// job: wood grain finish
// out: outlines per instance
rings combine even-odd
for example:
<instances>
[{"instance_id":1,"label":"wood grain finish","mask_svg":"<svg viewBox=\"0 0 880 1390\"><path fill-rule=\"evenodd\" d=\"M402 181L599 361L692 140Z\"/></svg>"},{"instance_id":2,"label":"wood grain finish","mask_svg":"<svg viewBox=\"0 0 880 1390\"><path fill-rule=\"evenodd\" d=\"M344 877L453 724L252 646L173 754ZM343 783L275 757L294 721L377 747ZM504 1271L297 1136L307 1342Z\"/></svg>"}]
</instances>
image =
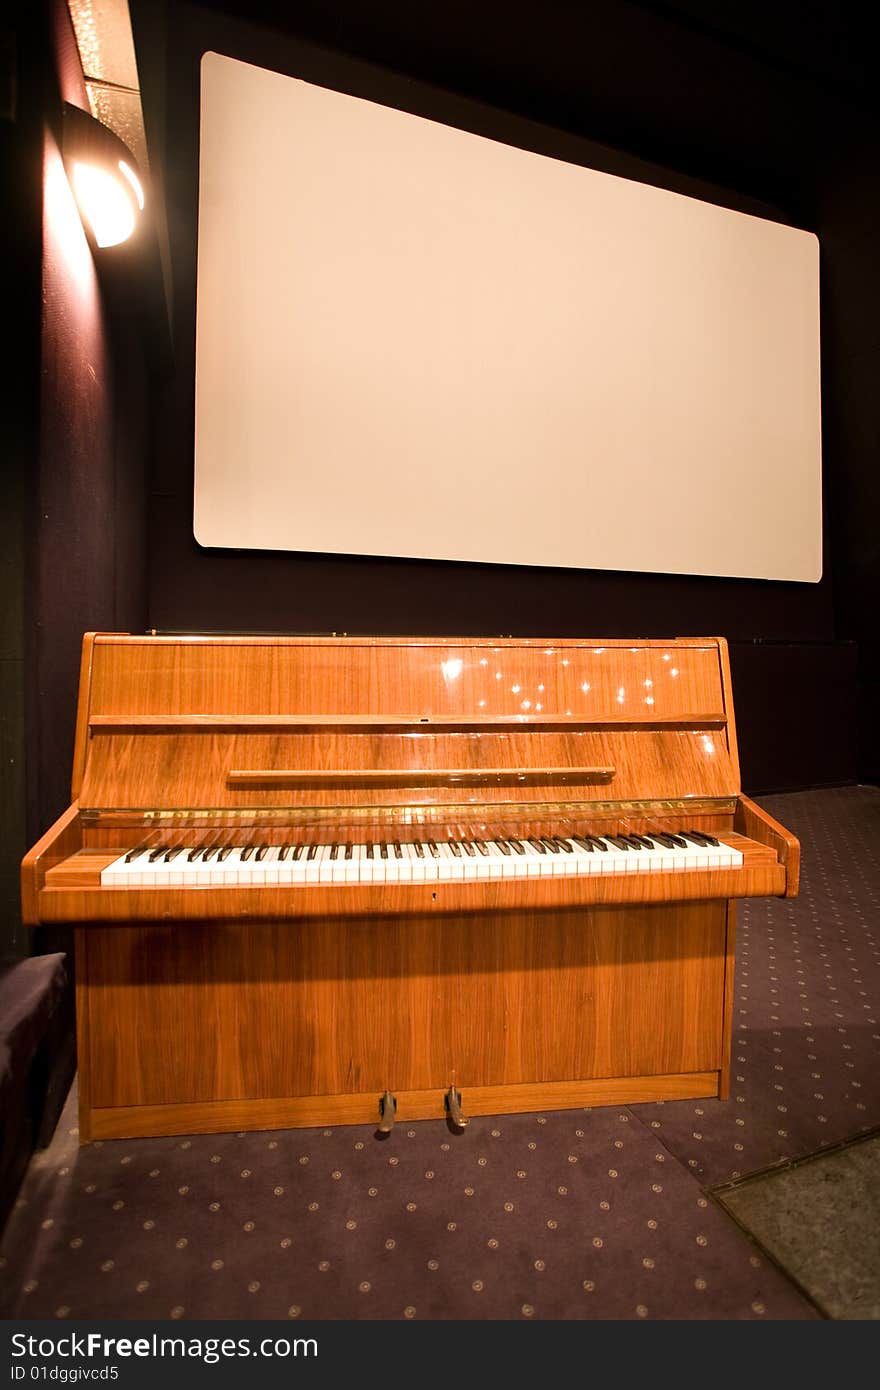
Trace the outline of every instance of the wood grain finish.
<instances>
[{"instance_id":1,"label":"wood grain finish","mask_svg":"<svg viewBox=\"0 0 880 1390\"><path fill-rule=\"evenodd\" d=\"M404 769L398 768L300 768L230 769L226 775L226 784L233 787L281 788L290 789L331 787L336 791L342 789L392 786L457 790L463 786L511 786L608 784L615 775L614 767L579 767L571 765L557 768L509 767Z\"/></svg>"},{"instance_id":2,"label":"wood grain finish","mask_svg":"<svg viewBox=\"0 0 880 1390\"><path fill-rule=\"evenodd\" d=\"M306 732L325 732L339 729L379 733L395 730L436 733L441 732L479 733L517 729L533 732L608 729L646 728L705 729L726 727L725 716L691 712L666 716L634 717L630 715L611 715L589 718L525 714L502 716L445 717L406 715L382 716L370 714L343 716L225 714L221 713L93 715L87 721L88 729L96 731L197 730L217 730L226 733L242 730L272 730Z\"/></svg>"},{"instance_id":3,"label":"wood grain finish","mask_svg":"<svg viewBox=\"0 0 880 1390\"><path fill-rule=\"evenodd\" d=\"M323 917L267 924L194 923L185 930L159 923L123 928L90 927L87 935L91 1104L94 1108L331 1094L476 1087L714 1070L720 1067L727 904L487 915L453 914L435 920L377 916L356 920Z\"/></svg>"},{"instance_id":4,"label":"wood grain finish","mask_svg":"<svg viewBox=\"0 0 880 1390\"><path fill-rule=\"evenodd\" d=\"M413 804L461 800L460 790L454 785L417 786L417 773L446 769L481 774L486 770L569 769L564 799L591 801L608 798L608 784L588 775L578 780L576 769L614 768L613 796L620 801L643 796L647 787L655 798L730 797L738 791L727 759L725 735L713 731L631 729L550 733L532 730L404 733L301 732L287 733L191 731L111 732L93 730L80 801L88 809L198 807L237 809L261 806L379 805L402 801L381 788L358 785L358 775L381 768L412 780L406 802ZM351 773L349 784L334 777L331 785L297 788L286 785L229 783L229 770L258 768ZM479 801L535 800L531 785L487 786Z\"/></svg>"},{"instance_id":5,"label":"wood grain finish","mask_svg":"<svg viewBox=\"0 0 880 1390\"><path fill-rule=\"evenodd\" d=\"M22 920L27 925L35 925L46 919L41 912L40 894L48 874L55 865L71 859L81 847L83 836L78 803L74 802L27 853L22 861L21 874ZM75 916L60 920L77 920Z\"/></svg>"},{"instance_id":6,"label":"wood grain finish","mask_svg":"<svg viewBox=\"0 0 880 1390\"><path fill-rule=\"evenodd\" d=\"M240 1101L190 1102L173 1105L117 1107L92 1111L88 1138L96 1140L246 1130L264 1130L374 1123L378 1121L378 1096L356 1094ZM717 1071L682 1075L606 1078L587 1081L468 1088L465 1098L467 1116L508 1114L534 1111L575 1109L601 1105L626 1105L665 1100L715 1097L719 1091ZM396 1093L398 1120L445 1119L444 1094L433 1090Z\"/></svg>"},{"instance_id":7,"label":"wood grain finish","mask_svg":"<svg viewBox=\"0 0 880 1390\"><path fill-rule=\"evenodd\" d=\"M84 636L81 657L77 711L74 741L74 751L71 784L71 797L74 802L79 798L86 762L89 733L92 658L96 634L89 633Z\"/></svg>"},{"instance_id":8,"label":"wood grain finish","mask_svg":"<svg viewBox=\"0 0 880 1390\"><path fill-rule=\"evenodd\" d=\"M151 638L97 635L94 642L89 715L194 714L216 711L263 716L292 713L316 717L372 715L470 719L537 715L579 719L680 716L693 710L722 719L725 715L718 639L654 642L375 638Z\"/></svg>"},{"instance_id":9,"label":"wood grain finish","mask_svg":"<svg viewBox=\"0 0 880 1390\"><path fill-rule=\"evenodd\" d=\"M794 838L741 795L726 644L719 638L668 641L137 637L93 633L85 642L73 774L81 798L25 859L22 891L28 921L76 922L82 1137L370 1121L384 1090L397 1094L401 1118L442 1114L442 1094L454 1083L472 1114L727 1093L731 1041L735 897L796 891L798 847ZM706 829L739 846L745 858L740 869L465 882L146 889L104 888L100 869L135 844L182 844L421 838L425 827L455 837Z\"/></svg>"},{"instance_id":10,"label":"wood grain finish","mask_svg":"<svg viewBox=\"0 0 880 1390\"><path fill-rule=\"evenodd\" d=\"M741 795L738 800L734 823L738 830L758 842L771 846L786 871L786 886L783 896L790 897L797 896L799 885L800 855L800 844L793 835L746 796Z\"/></svg>"}]
</instances>

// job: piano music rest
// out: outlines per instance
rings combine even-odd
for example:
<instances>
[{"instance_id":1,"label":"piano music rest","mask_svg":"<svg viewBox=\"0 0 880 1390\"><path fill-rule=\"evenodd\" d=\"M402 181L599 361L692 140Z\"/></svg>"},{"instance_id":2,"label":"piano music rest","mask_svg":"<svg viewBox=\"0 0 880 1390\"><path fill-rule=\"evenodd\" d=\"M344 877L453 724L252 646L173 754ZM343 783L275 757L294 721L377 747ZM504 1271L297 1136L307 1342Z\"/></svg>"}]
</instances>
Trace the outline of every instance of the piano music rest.
<instances>
[{"instance_id":1,"label":"piano music rest","mask_svg":"<svg viewBox=\"0 0 880 1390\"><path fill-rule=\"evenodd\" d=\"M81 1140L133 1136L469 1116L728 1094L736 897L797 892L798 842L741 793L726 643L721 639L654 640L142 637L89 633L84 641L71 808L25 857L21 880L26 921L75 923Z\"/></svg>"}]
</instances>

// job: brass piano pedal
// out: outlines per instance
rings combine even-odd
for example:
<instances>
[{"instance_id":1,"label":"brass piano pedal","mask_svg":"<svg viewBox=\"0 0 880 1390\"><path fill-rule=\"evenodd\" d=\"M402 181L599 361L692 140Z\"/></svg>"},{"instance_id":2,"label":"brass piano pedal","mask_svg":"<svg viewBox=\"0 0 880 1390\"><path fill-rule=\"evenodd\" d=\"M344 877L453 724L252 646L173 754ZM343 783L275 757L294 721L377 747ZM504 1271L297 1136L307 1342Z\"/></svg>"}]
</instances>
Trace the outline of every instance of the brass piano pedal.
<instances>
[{"instance_id":1,"label":"brass piano pedal","mask_svg":"<svg viewBox=\"0 0 880 1390\"><path fill-rule=\"evenodd\" d=\"M397 1103L395 1098L389 1089L379 1099L379 1117L378 1131L383 1134L390 1134L395 1123Z\"/></svg>"},{"instance_id":2,"label":"brass piano pedal","mask_svg":"<svg viewBox=\"0 0 880 1390\"><path fill-rule=\"evenodd\" d=\"M444 1097L445 1106L449 1123L455 1128L462 1130L469 1124L469 1118L463 1112L461 1106L461 1093L452 1085Z\"/></svg>"}]
</instances>

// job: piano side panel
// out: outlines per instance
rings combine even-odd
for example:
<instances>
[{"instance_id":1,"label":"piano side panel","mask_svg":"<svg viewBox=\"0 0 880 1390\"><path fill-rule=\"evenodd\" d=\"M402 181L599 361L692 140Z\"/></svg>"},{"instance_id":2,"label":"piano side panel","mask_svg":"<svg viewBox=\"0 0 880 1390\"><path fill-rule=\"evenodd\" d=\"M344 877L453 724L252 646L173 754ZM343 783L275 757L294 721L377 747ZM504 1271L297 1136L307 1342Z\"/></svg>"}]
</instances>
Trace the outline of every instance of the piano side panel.
<instances>
[{"instance_id":1,"label":"piano side panel","mask_svg":"<svg viewBox=\"0 0 880 1390\"><path fill-rule=\"evenodd\" d=\"M106 1117L116 1108L181 1105L179 1132L186 1132L186 1107L228 1101L231 1113L242 1103L297 1097L364 1095L372 1102L389 1087L396 1092L444 1091L454 1082L467 1098L468 1088L552 1085L595 1078L645 1078L719 1071L723 1063L727 904L723 901L569 912L450 916L439 919L321 919L245 925L226 923L82 928L78 940L87 957L79 1005L89 1024L82 1037L87 1107L104 1115L102 1134L114 1132ZM219 1105L214 1128L236 1127Z\"/></svg>"}]
</instances>

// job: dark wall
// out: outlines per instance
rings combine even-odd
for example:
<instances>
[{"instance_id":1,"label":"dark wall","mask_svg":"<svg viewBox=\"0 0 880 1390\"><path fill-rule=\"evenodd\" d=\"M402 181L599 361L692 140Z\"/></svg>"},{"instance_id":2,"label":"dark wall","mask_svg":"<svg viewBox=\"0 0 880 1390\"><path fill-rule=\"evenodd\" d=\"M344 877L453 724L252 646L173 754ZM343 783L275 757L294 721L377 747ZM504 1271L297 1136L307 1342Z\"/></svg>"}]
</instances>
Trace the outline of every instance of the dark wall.
<instances>
[{"instance_id":1,"label":"dark wall","mask_svg":"<svg viewBox=\"0 0 880 1390\"><path fill-rule=\"evenodd\" d=\"M164 108L146 113L163 135L174 282L177 375L163 407L152 489L150 524L150 624L161 629L259 631L666 636L722 633L737 645L734 658L739 730L746 785L753 789L849 780L858 774L851 719L855 701L854 650L836 639L867 641L866 623L838 598L875 559L854 570L848 551L853 527L864 535L862 468L846 428L852 317L861 311L847 243L852 213L844 191L831 192L839 145L853 124L873 119L818 82L662 14L616 0L602 4L542 7L540 18L498 5L444 7L442 13L391 4L284 7L252 2L246 12L266 28L216 12L237 5L176 6L166 58ZM192 537L192 449L199 58L209 48L540 151L822 231L833 214L838 218L837 273L823 281L823 314L838 327L825 349L825 464L827 497L825 576L818 585L289 554L206 551ZM873 417L866 398L859 405L862 430ZM842 731L830 742L818 733L828 723Z\"/></svg>"},{"instance_id":2,"label":"dark wall","mask_svg":"<svg viewBox=\"0 0 880 1390\"><path fill-rule=\"evenodd\" d=\"M839 636L858 642L858 688L859 774L862 781L880 782L880 512L880 262L880 132L873 116L854 122L838 142L822 183L819 222L823 239L823 393L824 433L833 452L827 499L833 545L835 630Z\"/></svg>"},{"instance_id":3,"label":"dark wall","mask_svg":"<svg viewBox=\"0 0 880 1390\"><path fill-rule=\"evenodd\" d=\"M18 862L26 847L25 712L25 554L29 512L28 475L36 452L38 431L40 251L41 161L39 140L21 127L19 92L23 66L20 34L13 28L1 31L2 99L0 106L0 184L4 209L17 209L17 215L0 217L0 293L7 341L15 346L0 377L3 429L0 462L4 502L0 510L0 803L0 964L26 952L26 940L20 924Z\"/></svg>"},{"instance_id":4,"label":"dark wall","mask_svg":"<svg viewBox=\"0 0 880 1390\"><path fill-rule=\"evenodd\" d=\"M34 842L68 803L82 632L91 629L143 628L146 619L145 496L144 480L149 437L148 388L142 344L122 313L111 311L67 183L59 151L61 98L86 106L81 68L65 5L48 3L24 8L16 29L19 101L8 132L13 168L24 203L17 255L9 263L17 287L13 300L23 350L17 362L16 449L7 456L9 495L18 502L4 522L10 531L4 558L11 599L3 704L17 718L14 768L25 770L15 803L7 808L0 851L6 888L5 955L25 954L32 944L18 919L18 862L23 848Z\"/></svg>"},{"instance_id":5,"label":"dark wall","mask_svg":"<svg viewBox=\"0 0 880 1390\"><path fill-rule=\"evenodd\" d=\"M42 827L68 803L81 638L84 630L141 627L145 620L144 480L148 439L146 353L125 313L125 306L108 299L73 200L60 157L57 108L49 98L44 123L40 433L32 516L29 593L33 695L28 748L32 824ZM59 78L59 95L88 107L75 41L65 6L59 2L52 7L53 29L52 55Z\"/></svg>"}]
</instances>

